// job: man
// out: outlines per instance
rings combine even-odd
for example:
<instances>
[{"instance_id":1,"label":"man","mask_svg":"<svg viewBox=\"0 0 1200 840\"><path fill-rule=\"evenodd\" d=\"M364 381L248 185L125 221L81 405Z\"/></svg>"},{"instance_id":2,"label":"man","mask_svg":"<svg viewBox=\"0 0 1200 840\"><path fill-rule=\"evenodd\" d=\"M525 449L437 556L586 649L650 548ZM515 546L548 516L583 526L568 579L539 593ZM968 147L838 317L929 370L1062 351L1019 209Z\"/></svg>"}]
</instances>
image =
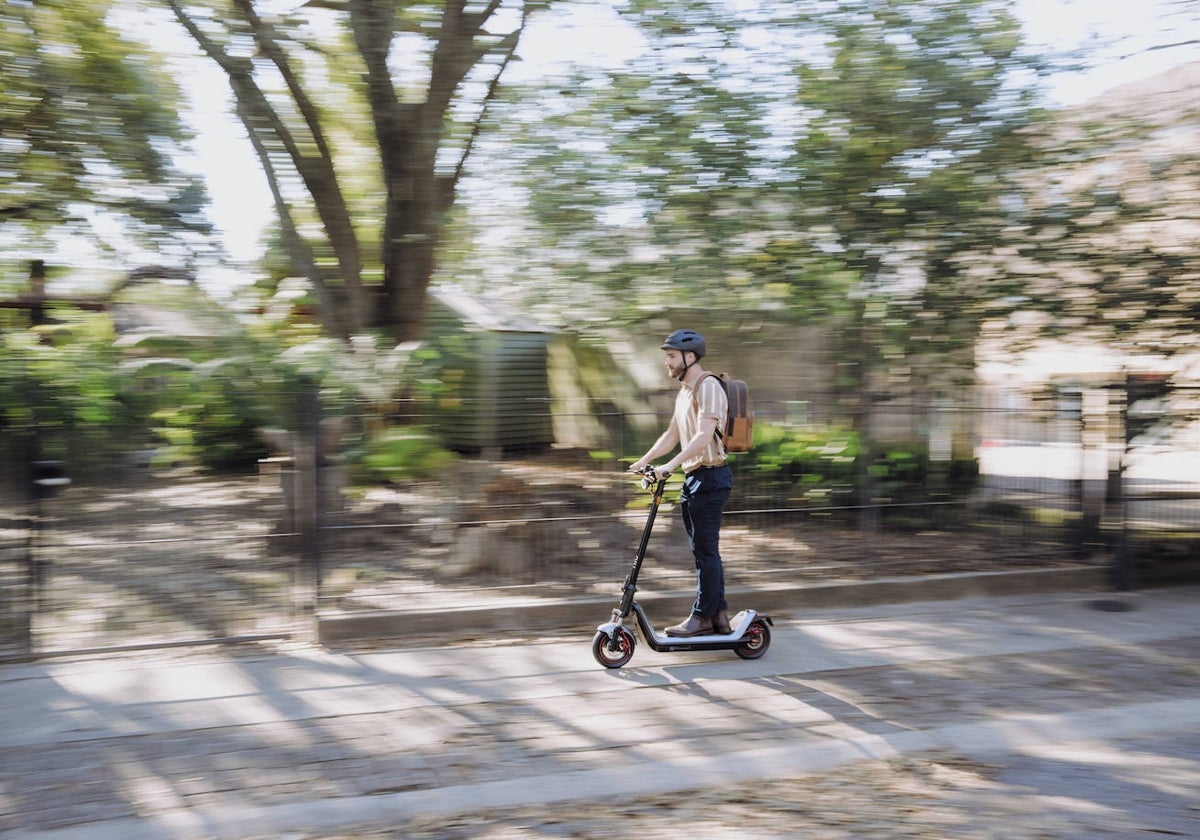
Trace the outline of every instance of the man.
<instances>
[{"instance_id":1,"label":"man","mask_svg":"<svg viewBox=\"0 0 1200 840\"><path fill-rule=\"evenodd\" d=\"M680 447L680 452L654 471L657 477L664 478L677 467L683 467L685 478L680 497L681 509L697 572L697 596L690 615L681 623L666 628L667 635L687 637L714 633L727 634L731 633L724 594L723 564L719 551L719 534L723 509L732 489L732 477L721 437L729 400L719 379L703 370L699 363L706 351L705 339L694 330L682 329L670 334L661 346L666 353L666 365L669 375L681 383L670 425L650 449L629 468L633 472L642 472L651 461Z\"/></svg>"}]
</instances>

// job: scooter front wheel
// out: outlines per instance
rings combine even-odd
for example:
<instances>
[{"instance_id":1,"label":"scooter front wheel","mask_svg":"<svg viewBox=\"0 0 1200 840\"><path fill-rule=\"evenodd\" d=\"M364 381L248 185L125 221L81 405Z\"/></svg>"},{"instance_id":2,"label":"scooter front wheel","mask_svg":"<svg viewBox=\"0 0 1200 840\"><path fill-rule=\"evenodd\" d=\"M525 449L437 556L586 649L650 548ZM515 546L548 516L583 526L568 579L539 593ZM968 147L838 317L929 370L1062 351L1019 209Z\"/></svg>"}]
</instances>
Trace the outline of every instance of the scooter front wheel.
<instances>
[{"instance_id":1,"label":"scooter front wheel","mask_svg":"<svg viewBox=\"0 0 1200 840\"><path fill-rule=\"evenodd\" d=\"M607 668L613 669L622 667L632 658L635 647L635 639L632 633L623 627L615 629L613 636L603 630L597 631L592 644L592 652L595 659L599 664Z\"/></svg>"},{"instance_id":2,"label":"scooter front wheel","mask_svg":"<svg viewBox=\"0 0 1200 840\"><path fill-rule=\"evenodd\" d=\"M750 624L743 637L746 641L734 649L737 656L748 661L762 657L770 646L771 634L767 621L757 620Z\"/></svg>"}]
</instances>

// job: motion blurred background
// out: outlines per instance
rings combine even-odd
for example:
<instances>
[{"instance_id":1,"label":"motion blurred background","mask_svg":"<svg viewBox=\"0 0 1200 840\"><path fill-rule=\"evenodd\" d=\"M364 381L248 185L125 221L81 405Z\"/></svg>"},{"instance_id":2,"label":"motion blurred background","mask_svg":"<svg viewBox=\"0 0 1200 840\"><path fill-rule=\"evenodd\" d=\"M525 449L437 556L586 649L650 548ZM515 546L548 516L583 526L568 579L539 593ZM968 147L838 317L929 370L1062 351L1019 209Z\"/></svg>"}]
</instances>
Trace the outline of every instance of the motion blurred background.
<instances>
[{"instance_id":1,"label":"motion blurred background","mask_svg":"<svg viewBox=\"0 0 1200 840\"><path fill-rule=\"evenodd\" d=\"M740 456L723 547L741 584L1061 566L1095 566L1119 589L1195 576L1200 514L1195 476L1200 284L1200 10L1185 0L1140 4L950 0L424 3L66 0L7 4L0 14L0 459L0 647L8 658L96 648L306 635L327 615L609 592L624 571L645 505L622 469L660 430L674 394L656 346L681 325L703 331L712 350L706 366L748 380L756 413L756 448ZM686 588L690 570L676 539L661 539L655 586Z\"/></svg>"}]
</instances>

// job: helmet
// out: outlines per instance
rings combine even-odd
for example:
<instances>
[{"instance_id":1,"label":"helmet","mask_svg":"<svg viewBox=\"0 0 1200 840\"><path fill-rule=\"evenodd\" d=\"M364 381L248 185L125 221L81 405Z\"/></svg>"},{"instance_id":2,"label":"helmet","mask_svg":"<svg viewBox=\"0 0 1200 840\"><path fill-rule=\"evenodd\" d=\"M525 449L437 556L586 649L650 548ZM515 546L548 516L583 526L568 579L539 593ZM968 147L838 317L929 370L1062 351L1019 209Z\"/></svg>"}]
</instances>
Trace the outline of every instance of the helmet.
<instances>
[{"instance_id":1,"label":"helmet","mask_svg":"<svg viewBox=\"0 0 1200 840\"><path fill-rule=\"evenodd\" d=\"M698 360L704 356L706 351L706 344L703 336L693 330L687 329L681 329L673 332L666 338L660 349L674 349L682 352L687 351L693 352Z\"/></svg>"}]
</instances>

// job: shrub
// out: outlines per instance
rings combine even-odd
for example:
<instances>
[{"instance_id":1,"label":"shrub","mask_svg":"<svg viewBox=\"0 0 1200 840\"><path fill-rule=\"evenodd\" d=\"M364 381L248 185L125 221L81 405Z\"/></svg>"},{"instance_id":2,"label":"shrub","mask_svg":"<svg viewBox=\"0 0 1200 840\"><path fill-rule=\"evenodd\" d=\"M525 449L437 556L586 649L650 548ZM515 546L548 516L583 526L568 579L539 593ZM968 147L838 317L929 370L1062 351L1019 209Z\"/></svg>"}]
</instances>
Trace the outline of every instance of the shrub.
<instances>
[{"instance_id":1,"label":"shrub","mask_svg":"<svg viewBox=\"0 0 1200 840\"><path fill-rule=\"evenodd\" d=\"M456 461L456 456L442 447L435 436L425 430L413 427L392 429L375 436L368 441L364 453L353 469L354 480L359 483L385 482L436 477L443 470Z\"/></svg>"},{"instance_id":2,"label":"shrub","mask_svg":"<svg viewBox=\"0 0 1200 840\"><path fill-rule=\"evenodd\" d=\"M949 462L936 476L932 470L924 444L888 447L868 456L857 431L835 426L816 428L789 428L763 423L755 425L755 449L738 460L753 474L763 494L786 495L791 502L812 505L837 505L854 504L867 495L878 501L901 499L908 502L926 500L936 493L961 492L974 486L977 469L974 459ZM869 488L863 486L865 481L871 482ZM862 463L869 456L871 463Z\"/></svg>"}]
</instances>

